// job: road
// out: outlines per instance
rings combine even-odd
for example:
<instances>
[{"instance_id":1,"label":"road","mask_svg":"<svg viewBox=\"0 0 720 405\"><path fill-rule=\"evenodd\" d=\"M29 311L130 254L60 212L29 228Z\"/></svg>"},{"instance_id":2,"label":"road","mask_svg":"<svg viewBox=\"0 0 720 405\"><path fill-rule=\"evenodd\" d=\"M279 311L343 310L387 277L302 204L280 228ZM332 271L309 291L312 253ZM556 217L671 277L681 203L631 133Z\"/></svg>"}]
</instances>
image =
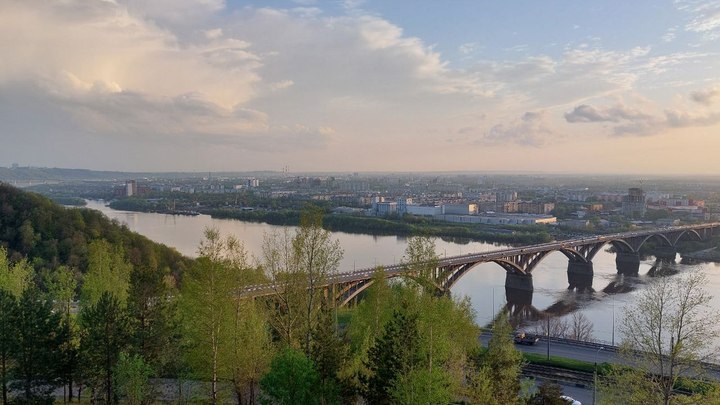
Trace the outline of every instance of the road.
<instances>
[{"instance_id":1,"label":"road","mask_svg":"<svg viewBox=\"0 0 720 405\"><path fill-rule=\"evenodd\" d=\"M618 355L618 346L603 345L587 342L574 341L567 339L556 339L552 338L550 342L550 356L561 357L592 363L610 363L632 365ZM535 345L515 345L515 347L525 353L533 353L543 355L547 355L548 351L548 341L542 337ZM716 364L706 364L705 371L705 377L716 381L720 381L720 366ZM481 336L481 343L486 346L492 334L488 332L484 332Z\"/></svg>"}]
</instances>

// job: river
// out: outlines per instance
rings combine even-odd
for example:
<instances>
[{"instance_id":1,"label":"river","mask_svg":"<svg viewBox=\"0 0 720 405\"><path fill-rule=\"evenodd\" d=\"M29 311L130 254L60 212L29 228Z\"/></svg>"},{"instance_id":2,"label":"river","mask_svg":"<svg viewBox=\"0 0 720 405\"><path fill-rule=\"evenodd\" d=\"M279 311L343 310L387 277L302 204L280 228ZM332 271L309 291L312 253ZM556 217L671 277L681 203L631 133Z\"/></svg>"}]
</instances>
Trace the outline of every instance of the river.
<instances>
[{"instance_id":1,"label":"river","mask_svg":"<svg viewBox=\"0 0 720 405\"><path fill-rule=\"evenodd\" d=\"M531 305L514 306L531 315L535 309L544 310L549 309L555 313L569 313L574 310L582 312L593 322L595 339L607 342L620 342L619 324L625 307L633 304L634 297L644 284L653 280L646 274L655 263L653 256L643 260L640 266L640 277L620 277L617 273L614 254L603 250L593 259L595 275L593 285L595 293L578 293L567 290L567 259L560 251L549 254L533 271L534 292ZM182 254L194 257L205 228L216 227L224 235L232 234L244 242L245 248L255 257L259 257L264 234L281 230L281 226L224 219L214 219L207 215L191 216L177 216L161 214L118 211L110 208L98 201L88 201L88 208L99 210L109 217L126 224L132 230L144 235L153 240L175 248ZM475 267L456 283L452 291L453 296L459 297L468 296L476 313L477 320L482 326L490 321L506 302L505 286L505 270L493 263L484 263ZM338 239L345 252L339 271L350 271L382 264L393 264L401 261L407 244L406 238L398 236L377 236L334 232L333 237ZM436 239L437 254L441 257L496 250L507 246L478 242L460 244ZM708 275L708 292L720 291L720 273L716 264L705 263L694 265L673 263L664 265L680 272L703 271ZM621 282L621 291L604 292L607 286ZM713 308L720 308L720 297L715 296L712 302Z\"/></svg>"}]
</instances>

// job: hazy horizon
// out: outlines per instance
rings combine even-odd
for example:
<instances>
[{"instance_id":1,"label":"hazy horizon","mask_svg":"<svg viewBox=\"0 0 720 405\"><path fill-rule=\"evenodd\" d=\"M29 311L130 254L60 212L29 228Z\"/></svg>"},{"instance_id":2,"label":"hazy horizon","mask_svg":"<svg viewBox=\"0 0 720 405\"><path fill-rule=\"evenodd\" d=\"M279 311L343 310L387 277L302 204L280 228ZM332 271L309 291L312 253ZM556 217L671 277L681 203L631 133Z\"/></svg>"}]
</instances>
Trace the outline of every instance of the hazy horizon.
<instances>
[{"instance_id":1,"label":"hazy horizon","mask_svg":"<svg viewBox=\"0 0 720 405\"><path fill-rule=\"evenodd\" d=\"M572 174L679 176L720 172L720 133L720 2L692 0L584 3L570 2L416 1L342 0L280 0L272 2L222 0L68 0L61 2L9 0L0 3L0 142L0 166L78 167L93 170L135 172L206 172L289 171L295 173L343 172Z\"/></svg>"}]
</instances>

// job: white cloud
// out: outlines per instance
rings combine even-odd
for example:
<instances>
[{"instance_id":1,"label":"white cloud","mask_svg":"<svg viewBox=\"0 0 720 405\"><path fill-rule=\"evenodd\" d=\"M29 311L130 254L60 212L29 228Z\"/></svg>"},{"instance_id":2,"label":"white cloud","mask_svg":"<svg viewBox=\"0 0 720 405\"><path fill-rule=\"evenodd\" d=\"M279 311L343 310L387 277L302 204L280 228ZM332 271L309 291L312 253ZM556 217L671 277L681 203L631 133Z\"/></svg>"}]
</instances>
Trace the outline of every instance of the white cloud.
<instances>
[{"instance_id":1,"label":"white cloud","mask_svg":"<svg viewBox=\"0 0 720 405\"><path fill-rule=\"evenodd\" d=\"M675 4L678 9L687 13L691 17L684 28L688 31L695 32L703 35L706 40L714 40L720 38L720 1L716 0L675 0Z\"/></svg>"}]
</instances>

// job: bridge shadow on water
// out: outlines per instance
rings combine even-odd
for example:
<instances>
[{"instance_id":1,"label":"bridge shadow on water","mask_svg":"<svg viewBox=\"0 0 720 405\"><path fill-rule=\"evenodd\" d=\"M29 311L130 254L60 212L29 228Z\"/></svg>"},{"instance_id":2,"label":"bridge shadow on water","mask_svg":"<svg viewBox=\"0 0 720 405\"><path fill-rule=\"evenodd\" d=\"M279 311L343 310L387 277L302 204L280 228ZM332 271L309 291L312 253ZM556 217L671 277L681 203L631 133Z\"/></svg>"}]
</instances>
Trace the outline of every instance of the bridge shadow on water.
<instances>
[{"instance_id":1,"label":"bridge shadow on water","mask_svg":"<svg viewBox=\"0 0 720 405\"><path fill-rule=\"evenodd\" d=\"M615 295L627 294L637 289L648 282L648 278L671 276L679 272L675 259L663 258L657 258L646 274L626 274L618 273L613 275L605 287L598 291L591 288L583 290L578 290L570 288L559 293L555 302L543 309L537 308L533 303L533 291L505 287L506 302L494 316L492 321L485 326L489 328L495 320L506 313L510 318L511 324L516 327L537 323L542 320L557 318L571 314L594 302L603 301Z\"/></svg>"}]
</instances>

